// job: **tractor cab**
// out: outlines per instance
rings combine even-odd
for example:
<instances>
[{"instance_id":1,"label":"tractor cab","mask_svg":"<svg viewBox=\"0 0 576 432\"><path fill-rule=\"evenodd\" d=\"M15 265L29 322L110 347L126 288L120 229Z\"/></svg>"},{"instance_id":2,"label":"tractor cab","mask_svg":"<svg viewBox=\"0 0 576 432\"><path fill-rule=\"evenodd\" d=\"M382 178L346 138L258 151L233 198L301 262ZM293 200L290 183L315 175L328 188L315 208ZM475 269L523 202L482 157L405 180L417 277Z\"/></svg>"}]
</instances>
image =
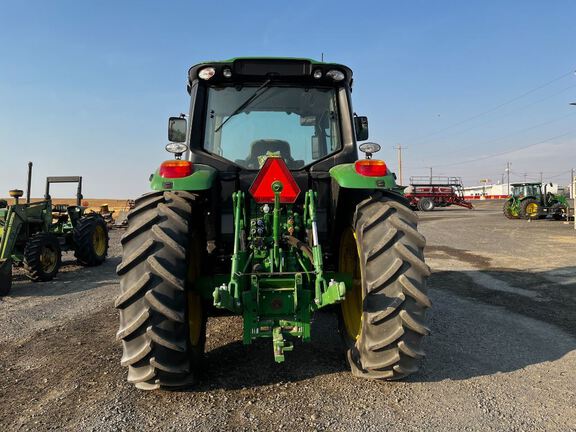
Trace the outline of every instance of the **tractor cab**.
<instances>
[{"instance_id":1,"label":"tractor cab","mask_svg":"<svg viewBox=\"0 0 576 432\"><path fill-rule=\"evenodd\" d=\"M520 183L516 184L511 184L512 188L511 195L514 197L522 199L528 197L534 197L540 199L541 195L542 197L541 184L539 183Z\"/></svg>"},{"instance_id":2,"label":"tractor cab","mask_svg":"<svg viewBox=\"0 0 576 432\"><path fill-rule=\"evenodd\" d=\"M200 163L210 162L227 171L259 170L268 154L278 155L284 159L290 170L310 169L312 165L317 165L330 156L345 163L356 159L355 138L367 139L367 118L352 117L349 99L352 81L352 71L344 65L320 63L304 59L233 59L226 62L203 64L192 67L189 72L189 90L194 108L191 117L189 161ZM334 163L322 165L326 171ZM353 136L355 123L358 136Z\"/></svg>"}]
</instances>

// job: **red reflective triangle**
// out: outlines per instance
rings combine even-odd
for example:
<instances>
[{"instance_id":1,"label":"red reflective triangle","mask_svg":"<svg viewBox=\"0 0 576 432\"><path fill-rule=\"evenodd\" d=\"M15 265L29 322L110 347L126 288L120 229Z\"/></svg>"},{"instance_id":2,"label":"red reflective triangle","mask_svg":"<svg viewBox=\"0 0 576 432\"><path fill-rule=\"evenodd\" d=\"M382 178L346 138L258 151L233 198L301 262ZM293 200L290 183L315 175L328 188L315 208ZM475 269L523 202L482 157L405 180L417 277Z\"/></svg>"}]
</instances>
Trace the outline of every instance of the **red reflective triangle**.
<instances>
[{"instance_id":1,"label":"red reflective triangle","mask_svg":"<svg viewBox=\"0 0 576 432\"><path fill-rule=\"evenodd\" d=\"M249 191L257 203L274 203L274 193L272 189L272 182L279 181L283 184L283 189L280 194L280 203L294 203L300 193L300 189L291 174L283 159L269 156L249 189Z\"/></svg>"}]
</instances>

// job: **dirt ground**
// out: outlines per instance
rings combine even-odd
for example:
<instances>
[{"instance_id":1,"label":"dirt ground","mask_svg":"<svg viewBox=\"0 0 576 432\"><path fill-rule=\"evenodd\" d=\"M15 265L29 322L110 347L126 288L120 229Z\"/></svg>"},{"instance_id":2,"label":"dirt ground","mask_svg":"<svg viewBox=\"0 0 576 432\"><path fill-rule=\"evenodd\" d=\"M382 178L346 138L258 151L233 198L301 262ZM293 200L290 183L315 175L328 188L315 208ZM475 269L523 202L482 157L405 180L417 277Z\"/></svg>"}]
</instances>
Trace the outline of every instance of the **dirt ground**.
<instances>
[{"instance_id":1,"label":"dirt ground","mask_svg":"<svg viewBox=\"0 0 576 432\"><path fill-rule=\"evenodd\" d=\"M564 222L507 220L500 214L501 203L479 202L474 210L452 208L421 214L420 230L427 237L426 260L434 271L428 285L434 305L429 317L432 334L426 342L427 356L419 373L402 382L365 381L353 378L345 365L333 315L324 312L315 318L312 344L298 345L281 366L274 363L268 341L247 347L241 345L241 321L237 318L216 318L209 321L205 372L197 388L186 391L143 392L126 383L126 370L120 366L121 347L115 339L118 317L112 303L119 290L114 270L120 260L119 231L113 231L109 260L100 268L81 269L70 256L56 281L34 285L17 274L12 294L0 300L0 430L74 430L103 431L183 430L200 431L231 430L341 431L426 430L568 431L576 428L576 231Z\"/></svg>"}]
</instances>

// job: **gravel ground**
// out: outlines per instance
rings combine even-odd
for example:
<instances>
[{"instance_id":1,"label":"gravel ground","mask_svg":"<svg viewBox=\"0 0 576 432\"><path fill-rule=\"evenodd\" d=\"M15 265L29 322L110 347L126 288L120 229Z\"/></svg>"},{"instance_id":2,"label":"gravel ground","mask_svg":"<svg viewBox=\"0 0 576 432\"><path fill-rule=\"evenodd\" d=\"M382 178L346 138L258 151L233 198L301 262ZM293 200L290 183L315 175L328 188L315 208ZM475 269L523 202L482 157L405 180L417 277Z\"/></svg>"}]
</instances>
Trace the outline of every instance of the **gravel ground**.
<instances>
[{"instance_id":1,"label":"gravel ground","mask_svg":"<svg viewBox=\"0 0 576 432\"><path fill-rule=\"evenodd\" d=\"M329 313L318 314L314 325L313 344L298 345L281 366L274 363L268 341L245 347L241 343L241 319L228 317L209 320L205 373L197 387L189 391L141 392L125 382L126 369L120 366L121 348L115 337L118 317L112 303L119 290L114 271L119 261L119 231L113 231L109 261L99 268L81 269L70 258L55 281L33 285L17 274L11 296L0 299L0 430L91 430L95 431L188 430L275 430L298 431L466 430L559 431L576 430L576 266L576 234L570 225L552 221L508 221L501 216L499 204L479 203L477 210L444 209L421 215L421 230L428 238L427 261L434 270L429 285L434 306L430 316L432 335L426 342L427 357L420 373L402 382L367 381L353 378L344 363L334 317Z\"/></svg>"}]
</instances>

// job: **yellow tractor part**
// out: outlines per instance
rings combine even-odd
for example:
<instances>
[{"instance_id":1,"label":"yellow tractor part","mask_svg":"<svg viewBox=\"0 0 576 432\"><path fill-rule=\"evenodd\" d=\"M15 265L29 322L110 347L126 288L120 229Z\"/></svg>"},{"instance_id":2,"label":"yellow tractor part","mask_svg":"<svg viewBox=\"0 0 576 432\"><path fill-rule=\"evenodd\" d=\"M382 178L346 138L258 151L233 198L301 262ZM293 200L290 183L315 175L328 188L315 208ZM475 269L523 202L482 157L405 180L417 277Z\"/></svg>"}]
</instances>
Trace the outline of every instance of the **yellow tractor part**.
<instances>
[{"instance_id":1,"label":"yellow tractor part","mask_svg":"<svg viewBox=\"0 0 576 432\"><path fill-rule=\"evenodd\" d=\"M345 329L352 340L356 340L360 336L362 328L363 297L362 288L362 278L360 260L360 252L357 240L356 235L351 227L344 232L340 243L339 264L339 271L353 274L352 289L347 292L345 300L341 304L341 308Z\"/></svg>"},{"instance_id":2,"label":"yellow tractor part","mask_svg":"<svg viewBox=\"0 0 576 432\"><path fill-rule=\"evenodd\" d=\"M529 203L526 207L526 214L530 217L536 216L538 213L539 207L537 203Z\"/></svg>"},{"instance_id":3,"label":"yellow tractor part","mask_svg":"<svg viewBox=\"0 0 576 432\"><path fill-rule=\"evenodd\" d=\"M53 272L57 265L58 261L59 252L54 250L50 247L44 246L41 251L40 258L39 258L42 269L45 273L49 273Z\"/></svg>"},{"instance_id":4,"label":"yellow tractor part","mask_svg":"<svg viewBox=\"0 0 576 432\"><path fill-rule=\"evenodd\" d=\"M103 226L97 225L92 236L94 251L97 256L101 256L105 254L106 250L106 231Z\"/></svg>"}]
</instances>

